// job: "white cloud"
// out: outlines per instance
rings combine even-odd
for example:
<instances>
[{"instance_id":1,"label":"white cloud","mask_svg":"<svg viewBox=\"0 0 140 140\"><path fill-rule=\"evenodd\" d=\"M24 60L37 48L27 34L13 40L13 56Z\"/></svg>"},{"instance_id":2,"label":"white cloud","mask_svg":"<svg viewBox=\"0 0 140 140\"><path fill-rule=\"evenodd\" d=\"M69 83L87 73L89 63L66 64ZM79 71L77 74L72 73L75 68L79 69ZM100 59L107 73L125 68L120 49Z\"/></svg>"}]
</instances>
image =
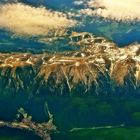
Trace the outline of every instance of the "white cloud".
<instances>
[{"instance_id":1,"label":"white cloud","mask_svg":"<svg viewBox=\"0 0 140 140\"><path fill-rule=\"evenodd\" d=\"M80 0L72 2L75 4L73 5L83 5L84 1L83 0Z\"/></svg>"},{"instance_id":2,"label":"white cloud","mask_svg":"<svg viewBox=\"0 0 140 140\"><path fill-rule=\"evenodd\" d=\"M88 9L88 14L92 15L96 15L117 20L126 20L126 21L130 20L134 20L136 19L140 20L140 0L91 0L88 4L89 8L95 8L95 10L89 11Z\"/></svg>"},{"instance_id":3,"label":"white cloud","mask_svg":"<svg viewBox=\"0 0 140 140\"><path fill-rule=\"evenodd\" d=\"M15 33L21 34L34 35L43 35L48 33L48 31L58 29L63 29L68 28L75 25L76 22L73 20L67 18L67 15L63 14L64 13L54 11L50 11L46 9L41 7L39 8L32 7L24 4L18 3L15 3L11 4L5 4L0 6L0 28L4 28L9 30Z\"/></svg>"}]
</instances>

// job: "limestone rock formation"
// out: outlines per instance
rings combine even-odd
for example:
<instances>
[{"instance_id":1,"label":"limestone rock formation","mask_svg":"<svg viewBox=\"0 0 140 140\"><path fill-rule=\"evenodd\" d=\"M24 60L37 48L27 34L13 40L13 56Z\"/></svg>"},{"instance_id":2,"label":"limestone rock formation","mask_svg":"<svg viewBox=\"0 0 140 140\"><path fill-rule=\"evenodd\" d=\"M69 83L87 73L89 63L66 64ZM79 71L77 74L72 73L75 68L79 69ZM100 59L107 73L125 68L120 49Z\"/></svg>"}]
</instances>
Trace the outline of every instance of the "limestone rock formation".
<instances>
[{"instance_id":1,"label":"limestone rock formation","mask_svg":"<svg viewBox=\"0 0 140 140\"><path fill-rule=\"evenodd\" d=\"M0 92L16 92L31 93L33 94L38 93L59 95L72 94L89 95L112 94L118 94L122 95L127 94L140 94L140 44L133 44L129 46L122 48L118 48L114 43L110 42L103 38L93 36L87 33L73 33L69 36L67 36L72 44L78 45L82 48L78 51L66 52L55 54L46 53L42 54L16 53L0 53Z\"/></svg>"}]
</instances>

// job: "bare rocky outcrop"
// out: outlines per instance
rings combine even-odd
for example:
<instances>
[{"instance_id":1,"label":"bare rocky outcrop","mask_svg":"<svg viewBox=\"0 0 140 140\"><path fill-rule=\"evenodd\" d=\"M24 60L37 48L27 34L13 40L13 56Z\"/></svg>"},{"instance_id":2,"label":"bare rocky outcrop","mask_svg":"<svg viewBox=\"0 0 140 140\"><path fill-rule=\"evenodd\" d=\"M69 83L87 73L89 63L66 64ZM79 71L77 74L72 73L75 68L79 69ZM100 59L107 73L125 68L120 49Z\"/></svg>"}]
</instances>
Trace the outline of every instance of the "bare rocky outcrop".
<instances>
[{"instance_id":1,"label":"bare rocky outcrop","mask_svg":"<svg viewBox=\"0 0 140 140\"><path fill-rule=\"evenodd\" d=\"M18 110L17 119L11 122L1 121L0 122L0 127L4 127L15 128L17 129L29 131L37 135L44 140L51 140L50 134L56 132L57 132L56 126L55 126L53 122L54 120L53 121L53 116L50 112L48 108L48 106L46 102L45 106L47 110L46 110L48 114L49 118L48 122L38 123L37 123L33 121L32 120L32 116L29 116L23 108L21 108Z\"/></svg>"},{"instance_id":2,"label":"bare rocky outcrop","mask_svg":"<svg viewBox=\"0 0 140 140\"><path fill-rule=\"evenodd\" d=\"M0 53L0 79L1 91L3 91L3 87L7 93L9 90L15 92L43 93L50 94L57 94L61 95L70 93L79 94L93 94L97 95L102 94L113 94L114 92L118 92L118 88L121 93L125 92L132 93L140 94L140 54L139 56L140 44L134 44L127 46L123 48L119 48L113 43L108 41L103 38L92 36L90 34L84 33L78 34L73 36L69 36L70 40L73 41L73 44L80 44L81 48L79 51L68 52L64 53L52 54L47 53L41 54L15 53ZM75 42L72 40L77 37ZM127 86L129 90L125 90ZM81 38L79 37L81 34Z\"/></svg>"}]
</instances>

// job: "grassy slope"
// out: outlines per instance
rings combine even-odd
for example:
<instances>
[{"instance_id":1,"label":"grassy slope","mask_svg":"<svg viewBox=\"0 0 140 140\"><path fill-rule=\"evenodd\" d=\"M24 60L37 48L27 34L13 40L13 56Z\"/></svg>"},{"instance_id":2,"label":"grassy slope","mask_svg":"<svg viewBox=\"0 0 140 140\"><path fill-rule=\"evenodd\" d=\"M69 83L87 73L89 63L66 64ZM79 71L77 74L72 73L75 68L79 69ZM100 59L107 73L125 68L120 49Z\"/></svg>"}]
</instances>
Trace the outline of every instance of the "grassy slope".
<instances>
[{"instance_id":1,"label":"grassy slope","mask_svg":"<svg viewBox=\"0 0 140 140\"><path fill-rule=\"evenodd\" d=\"M140 140L140 127L131 127L129 128L117 128L105 129L91 130L93 129L78 130L68 133L64 133L56 134L53 136L53 140Z\"/></svg>"}]
</instances>

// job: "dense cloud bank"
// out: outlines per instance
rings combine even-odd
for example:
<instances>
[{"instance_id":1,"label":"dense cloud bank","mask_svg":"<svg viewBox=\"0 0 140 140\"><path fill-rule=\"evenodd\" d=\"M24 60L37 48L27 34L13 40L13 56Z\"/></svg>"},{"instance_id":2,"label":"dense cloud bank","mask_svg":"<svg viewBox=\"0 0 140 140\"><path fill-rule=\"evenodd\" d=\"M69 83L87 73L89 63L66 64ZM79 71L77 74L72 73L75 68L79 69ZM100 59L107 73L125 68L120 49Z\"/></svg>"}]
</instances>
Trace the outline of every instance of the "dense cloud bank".
<instances>
[{"instance_id":1,"label":"dense cloud bank","mask_svg":"<svg viewBox=\"0 0 140 140\"><path fill-rule=\"evenodd\" d=\"M108 18L118 20L120 21L121 20L127 21L140 20L140 8L139 10L140 5L140 1L138 0L122 0L124 1L120 0L90 0L90 2L88 2L88 5L89 9L85 9L85 12L88 14L101 16L105 18Z\"/></svg>"},{"instance_id":2,"label":"dense cloud bank","mask_svg":"<svg viewBox=\"0 0 140 140\"><path fill-rule=\"evenodd\" d=\"M75 23L76 22L72 20L67 18L67 15L60 12L52 11L45 9L47 8L41 7L38 8L23 4L19 3L14 3L12 4L5 4L0 6L0 28L4 28L9 30L15 33L31 35L42 35L46 34L50 31L54 30L65 29L74 25Z\"/></svg>"}]
</instances>

